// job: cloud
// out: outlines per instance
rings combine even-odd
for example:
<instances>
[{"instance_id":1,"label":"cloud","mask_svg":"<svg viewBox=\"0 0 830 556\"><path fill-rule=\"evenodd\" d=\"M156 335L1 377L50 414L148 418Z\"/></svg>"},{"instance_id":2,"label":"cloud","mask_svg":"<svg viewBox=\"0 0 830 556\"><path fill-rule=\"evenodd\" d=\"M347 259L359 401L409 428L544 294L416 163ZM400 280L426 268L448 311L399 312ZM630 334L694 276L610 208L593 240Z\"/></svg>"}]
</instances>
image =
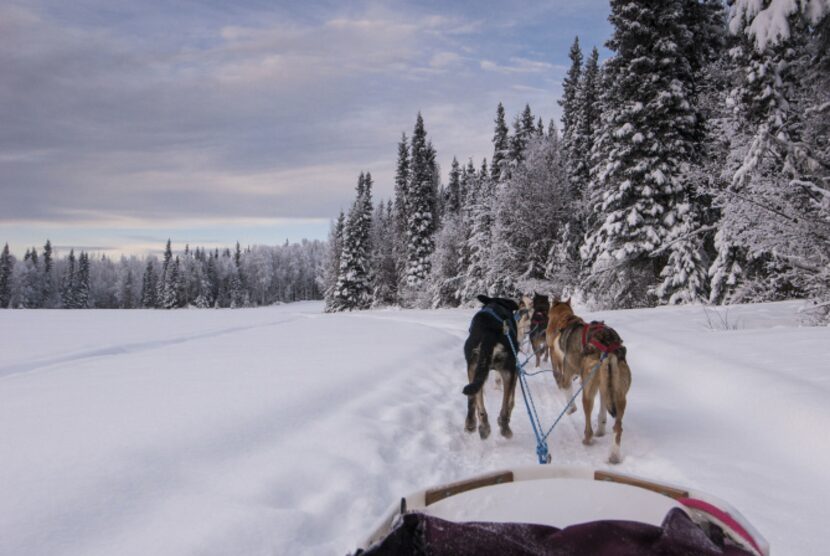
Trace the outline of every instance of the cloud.
<instances>
[{"instance_id":1,"label":"cloud","mask_svg":"<svg viewBox=\"0 0 830 556\"><path fill-rule=\"evenodd\" d=\"M440 14L410 2L317 3L295 4L239 2L216 7L187 3L174 6L154 0L143 2L84 0L69 5L48 0L36 3L8 1L0 9L0 222L99 226L166 226L177 219L242 222L247 218L329 218L350 203L358 172L372 170L379 198L391 195L397 144L401 131L411 132L416 112L422 111L445 170L454 154L461 158L490 156L494 107L501 100L512 114L529 102L546 119L556 115L559 69L568 49L551 53L546 36L527 32L528 20L535 26L542 17L505 20L500 3L442 6Z\"/></svg>"},{"instance_id":2,"label":"cloud","mask_svg":"<svg viewBox=\"0 0 830 556\"><path fill-rule=\"evenodd\" d=\"M499 64L490 60L483 60L479 63L482 70L489 71L493 71L506 74L527 73L537 73L548 72L555 67L548 62L533 60L517 57L510 57L510 65L505 65Z\"/></svg>"}]
</instances>

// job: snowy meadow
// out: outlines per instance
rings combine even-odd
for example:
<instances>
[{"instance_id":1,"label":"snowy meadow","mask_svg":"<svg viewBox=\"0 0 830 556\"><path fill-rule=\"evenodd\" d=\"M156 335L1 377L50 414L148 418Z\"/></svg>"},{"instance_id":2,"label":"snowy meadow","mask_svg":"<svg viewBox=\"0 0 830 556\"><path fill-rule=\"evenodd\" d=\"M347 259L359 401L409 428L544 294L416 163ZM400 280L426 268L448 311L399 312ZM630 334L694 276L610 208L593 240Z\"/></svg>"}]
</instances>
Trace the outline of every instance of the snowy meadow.
<instances>
[{"instance_id":1,"label":"snowy meadow","mask_svg":"<svg viewBox=\"0 0 830 556\"><path fill-rule=\"evenodd\" d=\"M533 434L520 405L513 413L513 440L494 435L485 441L462 430L466 401L460 391L466 380L461 348L473 310L392 310L323 314L321 302L309 302L254 309L191 311L0 311L0 329L5 345L0 360L0 554L343 554L354 547L388 505L409 491L485 471L535 463ZM612 323L626 340L633 376L622 446L625 460L613 469L706 490L734 504L769 540L775 554L821 554L828 540L824 525L829 488L830 449L820 440L830 423L826 361L830 358L830 329L798 326L800 301L709 309L692 306L582 314ZM607 468L608 436L589 447L581 445L582 419L580 411L557 428L551 444L554 463ZM548 373L531 383L543 417L554 417L566 401ZM491 415L498 411L500 400L491 378L485 394Z\"/></svg>"}]
</instances>

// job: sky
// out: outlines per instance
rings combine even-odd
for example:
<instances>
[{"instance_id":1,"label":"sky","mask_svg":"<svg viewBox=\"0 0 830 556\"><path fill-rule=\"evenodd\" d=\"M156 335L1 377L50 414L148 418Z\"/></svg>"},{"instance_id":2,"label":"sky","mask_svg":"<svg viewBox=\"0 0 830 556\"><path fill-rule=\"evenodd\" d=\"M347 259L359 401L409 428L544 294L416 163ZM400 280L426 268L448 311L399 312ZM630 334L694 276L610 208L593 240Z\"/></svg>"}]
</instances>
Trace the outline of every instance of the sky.
<instances>
[{"instance_id":1,"label":"sky","mask_svg":"<svg viewBox=\"0 0 830 556\"><path fill-rule=\"evenodd\" d=\"M578 35L586 56L594 45L600 48L610 33L608 0L331 2L104 0L42 1L0 0L0 239L19 254L49 238L55 246L100 252L140 254L160 250L169 237L178 247L268 244L327 237L331 219L350 205L359 172L372 172L376 198L390 198L400 133L410 134L420 110L445 178L453 157L474 159L476 167L490 154L496 105L503 101L510 120L527 104L545 122L562 117L558 104L572 40Z\"/></svg>"}]
</instances>

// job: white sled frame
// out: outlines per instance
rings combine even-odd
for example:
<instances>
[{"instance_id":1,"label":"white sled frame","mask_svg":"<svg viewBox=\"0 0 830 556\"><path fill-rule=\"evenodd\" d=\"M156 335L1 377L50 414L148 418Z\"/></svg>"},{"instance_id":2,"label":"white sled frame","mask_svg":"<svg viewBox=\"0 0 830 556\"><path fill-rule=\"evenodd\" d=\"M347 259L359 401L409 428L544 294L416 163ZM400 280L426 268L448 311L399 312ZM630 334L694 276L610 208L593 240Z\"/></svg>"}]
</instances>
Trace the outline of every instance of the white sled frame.
<instances>
[{"instance_id":1,"label":"white sled frame","mask_svg":"<svg viewBox=\"0 0 830 556\"><path fill-rule=\"evenodd\" d=\"M626 474L573 466L549 465L519 467L478 475L465 480L418 491L408 494L390 507L359 548L365 549L382 539L394 528L403 512L418 511L429 514L442 513L433 511L441 506L441 501L472 491L502 495L510 483L525 483L522 488L530 486L550 490L550 503L569 504L556 495L556 484L574 486L573 480L584 481L601 481L617 484L612 490L619 491L622 486L630 493L642 497L647 490L654 495L647 499L657 507L664 508L668 505L683 509L695 523L702 527L713 525L718 526L727 538L735 544L758 556L769 556L770 550L768 542L736 509L726 502L705 492L653 481ZM727 521L721 521L719 517L699 510L688 508L678 501L691 498L711 505L737 523L752 540L749 541ZM452 521L487 521L479 515L473 520L463 515L451 515ZM575 523L546 523L561 528ZM559 484L550 479L567 479ZM528 486L528 481L542 481ZM597 492L595 483L589 487ZM445 506L442 517L447 518ZM601 514L595 519L606 519ZM452 510L457 510L457 504Z\"/></svg>"}]
</instances>

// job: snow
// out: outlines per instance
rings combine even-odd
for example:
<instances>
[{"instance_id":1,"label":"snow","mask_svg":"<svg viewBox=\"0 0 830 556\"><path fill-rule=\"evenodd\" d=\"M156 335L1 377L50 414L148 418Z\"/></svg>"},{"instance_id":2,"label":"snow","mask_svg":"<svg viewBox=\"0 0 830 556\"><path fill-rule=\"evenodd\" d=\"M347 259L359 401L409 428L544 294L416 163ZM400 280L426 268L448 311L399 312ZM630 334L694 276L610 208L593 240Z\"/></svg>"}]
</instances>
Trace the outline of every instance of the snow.
<instances>
[{"instance_id":1,"label":"snow","mask_svg":"<svg viewBox=\"0 0 830 556\"><path fill-rule=\"evenodd\" d=\"M354 547L390 504L407 492L491 470L535 463L534 439L520 400L513 412L511 441L494 434L485 441L462 431L467 400L459 393L466 380L461 348L473 310L384 310L323 315L321 303L302 303L255 309L171 311L0 311L0 497L0 554L342 554ZM612 440L609 434L588 447L581 445L582 411L562 421L549 444L555 463L619 470L710 492L734 505L767 537L776 555L825 553L830 448L824 440L830 421L828 368L830 328L798 327L799 301L712 309L694 306L582 314L605 320L619 331L628 346L633 378L622 443L623 461L618 467L606 463ZM565 401L548 373L530 379L542 418L552 419ZM493 426L501 400L491 381L485 389Z\"/></svg>"}]
</instances>

